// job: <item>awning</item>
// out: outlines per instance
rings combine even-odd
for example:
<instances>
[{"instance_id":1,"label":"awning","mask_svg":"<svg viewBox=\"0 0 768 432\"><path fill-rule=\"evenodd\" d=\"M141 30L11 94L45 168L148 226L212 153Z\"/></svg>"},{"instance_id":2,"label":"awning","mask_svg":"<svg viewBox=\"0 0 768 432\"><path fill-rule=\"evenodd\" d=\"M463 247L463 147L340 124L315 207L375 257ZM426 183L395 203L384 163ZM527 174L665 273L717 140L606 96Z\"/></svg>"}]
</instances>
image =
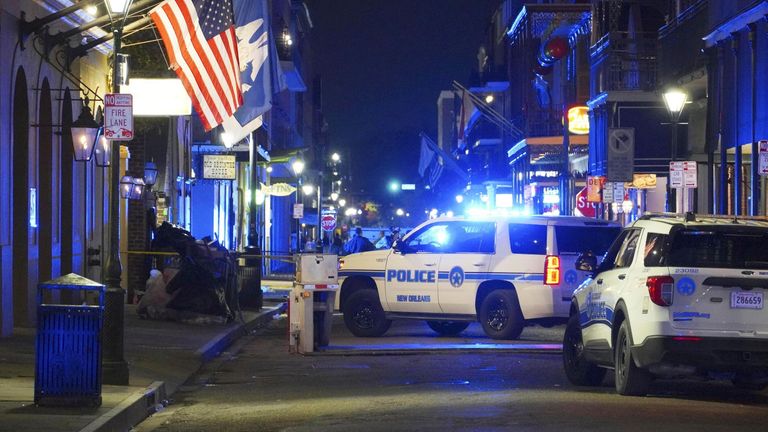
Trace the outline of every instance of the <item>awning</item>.
<instances>
[{"instance_id":1,"label":"awning","mask_svg":"<svg viewBox=\"0 0 768 432\"><path fill-rule=\"evenodd\" d=\"M285 78L287 89L293 92L304 92L308 90L302 78L300 73L296 69L294 63L289 61L279 61Z\"/></svg>"}]
</instances>

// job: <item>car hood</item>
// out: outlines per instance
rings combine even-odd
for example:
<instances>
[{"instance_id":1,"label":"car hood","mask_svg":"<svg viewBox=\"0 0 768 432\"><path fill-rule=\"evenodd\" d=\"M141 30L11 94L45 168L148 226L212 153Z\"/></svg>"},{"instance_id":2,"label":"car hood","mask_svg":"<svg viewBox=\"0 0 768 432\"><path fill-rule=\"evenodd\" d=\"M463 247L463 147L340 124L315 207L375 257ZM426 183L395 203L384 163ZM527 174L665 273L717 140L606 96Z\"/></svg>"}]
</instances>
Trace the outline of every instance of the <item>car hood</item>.
<instances>
[{"instance_id":1,"label":"car hood","mask_svg":"<svg viewBox=\"0 0 768 432\"><path fill-rule=\"evenodd\" d=\"M366 269L385 268L387 257L391 253L391 249L385 249L383 250L379 250L357 253L341 257L340 259L345 263L341 270L356 269Z\"/></svg>"}]
</instances>

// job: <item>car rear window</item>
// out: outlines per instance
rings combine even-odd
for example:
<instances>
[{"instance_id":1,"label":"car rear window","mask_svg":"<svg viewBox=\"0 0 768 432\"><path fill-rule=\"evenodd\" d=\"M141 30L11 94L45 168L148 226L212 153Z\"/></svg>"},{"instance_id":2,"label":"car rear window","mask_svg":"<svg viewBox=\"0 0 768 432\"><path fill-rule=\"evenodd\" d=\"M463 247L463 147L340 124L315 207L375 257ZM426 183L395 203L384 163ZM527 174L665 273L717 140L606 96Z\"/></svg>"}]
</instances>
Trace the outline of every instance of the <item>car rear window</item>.
<instances>
[{"instance_id":1,"label":"car rear window","mask_svg":"<svg viewBox=\"0 0 768 432\"><path fill-rule=\"evenodd\" d=\"M768 269L768 230L751 230L685 229L674 233L667 258L668 265L675 267L732 268L747 268Z\"/></svg>"},{"instance_id":2,"label":"car rear window","mask_svg":"<svg viewBox=\"0 0 768 432\"><path fill-rule=\"evenodd\" d=\"M555 226L555 234L557 243L558 253L582 253L588 250L592 251L596 255L603 255L620 233L621 228L612 226Z\"/></svg>"},{"instance_id":3,"label":"car rear window","mask_svg":"<svg viewBox=\"0 0 768 432\"><path fill-rule=\"evenodd\" d=\"M547 226L536 224L520 224L514 223L509 225L509 231L510 245L512 253L521 254L529 254L546 255L546 244Z\"/></svg>"}]
</instances>

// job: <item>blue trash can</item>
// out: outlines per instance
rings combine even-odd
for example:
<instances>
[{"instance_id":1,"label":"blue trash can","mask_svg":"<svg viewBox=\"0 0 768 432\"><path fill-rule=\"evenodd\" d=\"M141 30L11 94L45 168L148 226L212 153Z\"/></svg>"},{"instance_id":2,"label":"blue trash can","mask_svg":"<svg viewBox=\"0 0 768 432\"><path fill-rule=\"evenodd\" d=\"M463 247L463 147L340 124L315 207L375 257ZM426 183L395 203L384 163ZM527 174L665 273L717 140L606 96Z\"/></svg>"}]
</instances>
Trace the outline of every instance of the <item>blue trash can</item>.
<instances>
[{"instance_id":1,"label":"blue trash can","mask_svg":"<svg viewBox=\"0 0 768 432\"><path fill-rule=\"evenodd\" d=\"M101 336L103 321L105 286L76 274L72 273L40 284L38 288L37 332L36 339L35 404L42 406L100 406L102 401L101 392L101 359L102 355ZM80 305L44 303L44 293L57 290L79 292L86 299ZM96 304L88 304L89 299Z\"/></svg>"}]
</instances>

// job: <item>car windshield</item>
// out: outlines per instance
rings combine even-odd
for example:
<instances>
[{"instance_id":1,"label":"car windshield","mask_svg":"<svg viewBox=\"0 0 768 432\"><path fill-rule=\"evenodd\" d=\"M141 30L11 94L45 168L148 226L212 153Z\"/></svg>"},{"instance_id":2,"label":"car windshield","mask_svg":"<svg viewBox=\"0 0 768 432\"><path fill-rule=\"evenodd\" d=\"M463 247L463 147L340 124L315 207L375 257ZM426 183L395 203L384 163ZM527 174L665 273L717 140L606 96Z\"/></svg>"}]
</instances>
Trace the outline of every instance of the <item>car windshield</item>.
<instances>
[{"instance_id":1,"label":"car windshield","mask_svg":"<svg viewBox=\"0 0 768 432\"><path fill-rule=\"evenodd\" d=\"M675 267L732 268L747 268L768 269L768 231L761 229L724 230L715 228L708 229L687 229L678 231L673 237L668 255L668 265Z\"/></svg>"},{"instance_id":2,"label":"car windshield","mask_svg":"<svg viewBox=\"0 0 768 432\"><path fill-rule=\"evenodd\" d=\"M618 235L621 229L620 227L608 226L596 227L598 226L555 226L555 232L557 243L558 253L582 253L588 250L592 251L596 255L603 255L607 250Z\"/></svg>"}]
</instances>

